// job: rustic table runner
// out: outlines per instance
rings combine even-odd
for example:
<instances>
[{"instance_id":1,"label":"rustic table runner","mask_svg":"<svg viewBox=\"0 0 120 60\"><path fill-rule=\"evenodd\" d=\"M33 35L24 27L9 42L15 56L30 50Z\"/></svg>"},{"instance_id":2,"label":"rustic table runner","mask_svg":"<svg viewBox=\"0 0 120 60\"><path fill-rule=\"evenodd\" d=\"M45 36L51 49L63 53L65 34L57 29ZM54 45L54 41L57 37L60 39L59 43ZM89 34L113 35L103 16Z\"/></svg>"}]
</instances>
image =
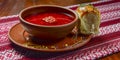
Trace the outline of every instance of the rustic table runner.
<instances>
[{"instance_id":1,"label":"rustic table runner","mask_svg":"<svg viewBox=\"0 0 120 60\"><path fill-rule=\"evenodd\" d=\"M48 60L46 59L51 60L65 60L63 59L68 60L88 60L92 59L90 60L96 59L112 54L120 51L120 2L116 0L112 1L114 0L105 0L101 1L93 2L89 3L92 4L97 8L98 8L101 13L101 18L100 33L92 38L91 41L84 46L78 49L71 51L59 53L46 53L35 51L28 50L18 46L12 43L8 38L8 32L11 27L20 22L19 21L18 15L14 15L10 16L0 17L0 60L20 60L18 59L23 60L44 60L42 59ZM74 5L70 6L66 7L66 8L70 8L74 10L79 6L77 5Z\"/></svg>"}]
</instances>

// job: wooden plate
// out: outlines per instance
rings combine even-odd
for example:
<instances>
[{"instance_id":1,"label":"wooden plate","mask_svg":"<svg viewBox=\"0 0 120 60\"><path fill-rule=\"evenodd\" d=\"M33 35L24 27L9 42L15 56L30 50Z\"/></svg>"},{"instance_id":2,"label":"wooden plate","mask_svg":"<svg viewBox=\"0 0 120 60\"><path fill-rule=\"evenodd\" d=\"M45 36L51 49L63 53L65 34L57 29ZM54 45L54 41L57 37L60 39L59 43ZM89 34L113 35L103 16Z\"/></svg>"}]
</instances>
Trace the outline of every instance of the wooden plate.
<instances>
[{"instance_id":1,"label":"wooden plate","mask_svg":"<svg viewBox=\"0 0 120 60\"><path fill-rule=\"evenodd\" d=\"M9 39L15 44L24 48L25 48L37 51L44 52L60 52L73 50L78 48L84 45L88 42L89 42L92 36L93 35L89 35L85 36L87 35L82 35L70 34L64 38L55 42L51 42L45 43L43 42L38 44L38 43L33 42L33 41L29 36L29 35L23 28L19 22L18 24L17 24L10 29L9 34Z\"/></svg>"}]
</instances>

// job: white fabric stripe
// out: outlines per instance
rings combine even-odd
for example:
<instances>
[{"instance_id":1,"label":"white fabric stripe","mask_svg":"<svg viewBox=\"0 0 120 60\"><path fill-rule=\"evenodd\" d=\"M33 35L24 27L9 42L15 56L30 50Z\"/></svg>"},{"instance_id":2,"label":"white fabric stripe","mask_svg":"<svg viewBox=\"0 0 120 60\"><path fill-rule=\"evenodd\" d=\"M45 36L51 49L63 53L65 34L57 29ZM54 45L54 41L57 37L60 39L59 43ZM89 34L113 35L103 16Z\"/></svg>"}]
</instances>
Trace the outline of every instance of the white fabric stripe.
<instances>
[{"instance_id":1,"label":"white fabric stripe","mask_svg":"<svg viewBox=\"0 0 120 60\"><path fill-rule=\"evenodd\" d=\"M120 31L120 23L116 23L118 24L115 24L103 27L100 28L100 33L97 35L95 36L99 36L112 33L115 32Z\"/></svg>"},{"instance_id":2,"label":"white fabric stripe","mask_svg":"<svg viewBox=\"0 0 120 60\"><path fill-rule=\"evenodd\" d=\"M120 9L120 2L116 2L118 3L114 3L105 5L96 6L96 8L100 9L98 10L102 12L113 10L118 9Z\"/></svg>"},{"instance_id":3,"label":"white fabric stripe","mask_svg":"<svg viewBox=\"0 0 120 60\"><path fill-rule=\"evenodd\" d=\"M13 15L9 16L6 16L0 17L0 20L5 19L16 17L18 17L18 15Z\"/></svg>"},{"instance_id":4,"label":"white fabric stripe","mask_svg":"<svg viewBox=\"0 0 120 60\"><path fill-rule=\"evenodd\" d=\"M11 44L12 43L3 43L5 44L0 44L0 46L3 46Z\"/></svg>"},{"instance_id":5,"label":"white fabric stripe","mask_svg":"<svg viewBox=\"0 0 120 60\"><path fill-rule=\"evenodd\" d=\"M118 17L120 17L120 10L116 10L118 11L114 11L106 13L101 14L101 19L104 20L113 18Z\"/></svg>"},{"instance_id":6,"label":"white fabric stripe","mask_svg":"<svg viewBox=\"0 0 120 60\"><path fill-rule=\"evenodd\" d=\"M0 37L0 46L2 46L10 44L10 42L8 42L9 40L7 36L8 36L7 33L3 33L5 34L1 34Z\"/></svg>"},{"instance_id":7,"label":"white fabric stripe","mask_svg":"<svg viewBox=\"0 0 120 60\"><path fill-rule=\"evenodd\" d=\"M14 21L10 22L12 21L5 23L0 23L0 27L1 26L5 24L5 25L9 24L7 25L11 24L15 24L15 23L20 21L16 20Z\"/></svg>"},{"instance_id":8,"label":"white fabric stripe","mask_svg":"<svg viewBox=\"0 0 120 60\"><path fill-rule=\"evenodd\" d=\"M11 27L19 22L20 21L13 21L13 22L1 23L0 26L0 32L8 31Z\"/></svg>"},{"instance_id":9,"label":"white fabric stripe","mask_svg":"<svg viewBox=\"0 0 120 60\"><path fill-rule=\"evenodd\" d=\"M109 21L111 21L115 20L120 19L120 16L116 17L114 17L109 19L101 20L101 23Z\"/></svg>"},{"instance_id":10,"label":"white fabric stripe","mask_svg":"<svg viewBox=\"0 0 120 60\"><path fill-rule=\"evenodd\" d=\"M1 58L3 56L4 56L3 60L19 60L23 58L23 55L19 54L15 54L18 53L16 50L12 49L8 50L1 51L5 53L0 53ZM12 53L11 57L8 57L8 53L9 54Z\"/></svg>"}]
</instances>

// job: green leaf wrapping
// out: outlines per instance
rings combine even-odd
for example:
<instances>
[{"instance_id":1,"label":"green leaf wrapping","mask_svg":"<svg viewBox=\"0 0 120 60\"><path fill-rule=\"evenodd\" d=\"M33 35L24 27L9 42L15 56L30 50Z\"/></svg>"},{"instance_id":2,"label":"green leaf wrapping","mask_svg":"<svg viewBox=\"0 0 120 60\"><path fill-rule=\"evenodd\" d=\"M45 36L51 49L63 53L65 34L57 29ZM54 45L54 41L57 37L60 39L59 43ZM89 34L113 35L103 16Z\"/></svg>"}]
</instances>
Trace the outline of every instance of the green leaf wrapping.
<instances>
[{"instance_id":1,"label":"green leaf wrapping","mask_svg":"<svg viewBox=\"0 0 120 60\"><path fill-rule=\"evenodd\" d=\"M82 6L83 7L78 7L77 11L79 17L79 21L80 19L78 27L78 32L81 34L98 34L99 32L100 18L100 14L98 10L94 7L91 5ZM85 10L81 11L83 10L79 11L78 10L80 10L80 8L84 8L85 7ZM86 7L87 6L89 7L89 9L87 8L86 10ZM90 11L89 12L89 10L90 10Z\"/></svg>"}]
</instances>

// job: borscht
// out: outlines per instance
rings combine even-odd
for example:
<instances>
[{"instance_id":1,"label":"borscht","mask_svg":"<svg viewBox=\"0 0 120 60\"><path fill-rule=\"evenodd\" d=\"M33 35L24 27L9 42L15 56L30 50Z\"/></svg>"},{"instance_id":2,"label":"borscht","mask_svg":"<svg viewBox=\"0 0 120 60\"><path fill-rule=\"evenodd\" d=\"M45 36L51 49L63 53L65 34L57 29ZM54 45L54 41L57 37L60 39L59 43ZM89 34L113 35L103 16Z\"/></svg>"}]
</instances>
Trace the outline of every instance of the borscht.
<instances>
[{"instance_id":1,"label":"borscht","mask_svg":"<svg viewBox=\"0 0 120 60\"><path fill-rule=\"evenodd\" d=\"M42 12L44 13L40 13L28 16L24 18L25 20L31 23L41 25L52 26L57 25L61 25L69 23L73 21L74 19L74 17L69 15L69 14L62 13L54 12Z\"/></svg>"}]
</instances>

